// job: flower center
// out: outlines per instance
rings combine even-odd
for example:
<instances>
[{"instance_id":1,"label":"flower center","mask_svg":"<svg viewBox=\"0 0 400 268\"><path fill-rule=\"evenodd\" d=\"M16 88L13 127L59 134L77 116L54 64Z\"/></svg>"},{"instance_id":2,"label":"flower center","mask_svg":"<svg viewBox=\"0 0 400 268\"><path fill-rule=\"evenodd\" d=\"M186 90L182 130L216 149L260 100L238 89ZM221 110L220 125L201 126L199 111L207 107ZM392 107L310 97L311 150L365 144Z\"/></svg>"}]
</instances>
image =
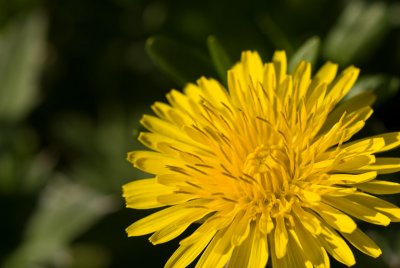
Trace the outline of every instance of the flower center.
<instances>
[{"instance_id":1,"label":"flower center","mask_svg":"<svg viewBox=\"0 0 400 268\"><path fill-rule=\"evenodd\" d=\"M244 173L253 176L258 175L262 175L266 173L270 175L280 169L283 169L284 172L288 171L288 158L286 154L280 146L276 145L267 145L263 144L258 146L254 151L247 155L244 165Z\"/></svg>"},{"instance_id":2,"label":"flower center","mask_svg":"<svg viewBox=\"0 0 400 268\"><path fill-rule=\"evenodd\" d=\"M252 152L248 154L243 166L243 177L251 180L252 186L245 184L242 189L244 194L243 199L243 203L249 205L255 209L256 213L264 214L267 210L271 217L285 214L291 210L292 205L295 200L292 186L293 177L289 153L284 146L276 145L271 145L261 144Z\"/></svg>"}]
</instances>

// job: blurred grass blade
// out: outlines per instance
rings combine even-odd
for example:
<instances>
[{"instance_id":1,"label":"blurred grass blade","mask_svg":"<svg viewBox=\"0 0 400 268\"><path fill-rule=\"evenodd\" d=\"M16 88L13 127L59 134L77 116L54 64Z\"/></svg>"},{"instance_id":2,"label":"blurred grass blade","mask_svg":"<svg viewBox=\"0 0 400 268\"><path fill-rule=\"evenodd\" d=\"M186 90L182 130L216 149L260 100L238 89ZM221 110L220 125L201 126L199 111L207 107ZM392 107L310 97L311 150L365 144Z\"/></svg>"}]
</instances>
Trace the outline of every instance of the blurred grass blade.
<instances>
[{"instance_id":1,"label":"blurred grass blade","mask_svg":"<svg viewBox=\"0 0 400 268\"><path fill-rule=\"evenodd\" d=\"M227 81L227 72L230 67L232 67L233 63L233 62L230 57L216 37L212 36L208 36L207 43L210 55L217 72L220 77L221 81L226 85Z\"/></svg>"},{"instance_id":2,"label":"blurred grass blade","mask_svg":"<svg viewBox=\"0 0 400 268\"><path fill-rule=\"evenodd\" d=\"M314 65L317 59L320 47L320 38L316 36L313 37L309 38L294 54L291 58L289 62L289 72L293 72L298 64L303 60L305 60L311 63L311 66L316 66Z\"/></svg>"},{"instance_id":3,"label":"blurred grass blade","mask_svg":"<svg viewBox=\"0 0 400 268\"><path fill-rule=\"evenodd\" d=\"M284 50L285 50L288 55L290 55L293 53L293 49L290 43L290 42L284 33L279 27L272 19L269 15L265 15L257 21L257 24L262 33L264 33L266 36L271 42L274 45L275 49Z\"/></svg>"},{"instance_id":4,"label":"blurred grass blade","mask_svg":"<svg viewBox=\"0 0 400 268\"><path fill-rule=\"evenodd\" d=\"M189 82L194 82L202 76L212 76L212 65L207 58L199 51L185 47L165 37L155 36L148 39L146 43L146 49L148 54L157 67L171 77L177 83L181 86Z\"/></svg>"},{"instance_id":5,"label":"blurred grass blade","mask_svg":"<svg viewBox=\"0 0 400 268\"><path fill-rule=\"evenodd\" d=\"M368 75L360 78L358 82L354 86L346 97L346 99L367 91L373 91L377 98L375 105L377 107L381 105L392 97L398 92L400 84L400 80L396 77L392 77L385 75Z\"/></svg>"},{"instance_id":6,"label":"blurred grass blade","mask_svg":"<svg viewBox=\"0 0 400 268\"><path fill-rule=\"evenodd\" d=\"M381 2L374 2L369 4L359 1L349 1L347 6L339 18L336 24L328 34L323 49L323 54L326 59L335 61L344 65L361 60L368 56L377 46L389 29L389 9L385 3Z\"/></svg>"},{"instance_id":7,"label":"blurred grass blade","mask_svg":"<svg viewBox=\"0 0 400 268\"><path fill-rule=\"evenodd\" d=\"M39 204L28 223L23 243L7 261L4 267L8 268L29 267L35 267L39 264L49 263L53 259L61 252L66 250L71 242L88 229L100 218L114 210L115 205L112 199L90 189L64 179L57 179L47 186L47 187L42 193Z\"/></svg>"},{"instance_id":8,"label":"blurred grass blade","mask_svg":"<svg viewBox=\"0 0 400 268\"><path fill-rule=\"evenodd\" d=\"M32 108L38 102L38 76L41 70L40 68L44 60L45 40L45 34L46 24L42 13L33 13L29 15L12 21L0 32L0 81L1 85L0 92L0 120L14 121L22 119Z\"/></svg>"}]
</instances>

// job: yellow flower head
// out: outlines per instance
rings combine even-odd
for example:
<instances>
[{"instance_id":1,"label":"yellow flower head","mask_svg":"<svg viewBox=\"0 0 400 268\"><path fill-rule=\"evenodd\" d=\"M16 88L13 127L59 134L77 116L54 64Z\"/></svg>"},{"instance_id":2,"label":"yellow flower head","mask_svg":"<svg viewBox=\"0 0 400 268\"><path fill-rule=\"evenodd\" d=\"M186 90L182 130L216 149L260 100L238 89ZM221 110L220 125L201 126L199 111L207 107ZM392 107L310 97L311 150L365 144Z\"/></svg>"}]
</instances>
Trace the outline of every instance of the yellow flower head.
<instances>
[{"instance_id":1,"label":"yellow flower head","mask_svg":"<svg viewBox=\"0 0 400 268\"><path fill-rule=\"evenodd\" d=\"M122 187L127 207L138 209L167 207L136 222L126 229L129 236L152 234L150 241L154 244L164 243L180 235L192 224L199 226L192 234L180 241L180 246L166 263L165 267L186 267L201 254L196 267L264 267L270 257L273 267L329 267L329 254L338 261L350 266L356 262L347 242L364 253L374 257L381 255L381 249L358 228L355 219L386 226L392 221L400 221L400 208L370 194L390 194L400 192L400 184L376 179L377 174L393 173L400 170L400 158L387 158L374 155L400 146L400 132L388 133L350 142L347 141L361 129L372 112L374 97L371 93L364 93L340 102L355 83L360 70L351 65L336 77L338 65L328 62L311 78L311 65L303 60L292 74L287 74L286 54L278 50L270 63L264 64L256 52L244 52L240 62L228 71L228 91L214 79L200 78L197 83L186 86L183 93L173 90L167 95L169 104L158 102L152 106L156 116L145 115L141 122L149 132L140 133L139 140L153 151L136 151L129 153L128 158L132 165L156 177L132 182Z\"/></svg>"}]
</instances>

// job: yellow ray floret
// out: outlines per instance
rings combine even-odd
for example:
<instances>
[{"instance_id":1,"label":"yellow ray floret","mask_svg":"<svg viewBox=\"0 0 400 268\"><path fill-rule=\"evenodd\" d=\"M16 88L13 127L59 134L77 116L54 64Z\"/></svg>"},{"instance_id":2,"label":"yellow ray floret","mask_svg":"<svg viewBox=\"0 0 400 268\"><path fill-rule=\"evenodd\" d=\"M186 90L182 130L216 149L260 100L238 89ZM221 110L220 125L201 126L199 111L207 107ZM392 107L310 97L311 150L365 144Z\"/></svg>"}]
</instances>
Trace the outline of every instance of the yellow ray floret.
<instances>
[{"instance_id":1,"label":"yellow ray floret","mask_svg":"<svg viewBox=\"0 0 400 268\"><path fill-rule=\"evenodd\" d=\"M292 73L287 73L286 52L276 51L270 63L263 63L258 52L243 52L241 60L227 72L228 88L213 79L201 78L194 84L188 84L183 91L173 90L167 95L168 103L156 102L152 107L156 116L144 115L140 123L149 131L139 134L139 140L151 150L129 152L128 159L135 167L155 177L136 181L124 185L123 192L127 207L137 209L164 208L132 224L126 230L129 236L152 234L149 239L154 244L164 243L179 236L192 225L197 227L192 234L180 241L180 245L166 263L165 267L187 267L198 257L197 267L265 267L269 261L273 267L330 267L329 255L349 267L356 262L348 243L367 255L378 257L381 253L379 247L357 227L356 219L383 226L400 221L400 208L373 195L400 193L400 184L377 179L377 175L400 171L400 158L375 155L400 146L400 132L388 133L353 141L349 141L363 126L372 113L371 106L375 99L373 93L364 93L342 101L357 80L360 71L352 65L337 75L339 65L329 62L313 75L310 63L302 61Z\"/></svg>"}]
</instances>

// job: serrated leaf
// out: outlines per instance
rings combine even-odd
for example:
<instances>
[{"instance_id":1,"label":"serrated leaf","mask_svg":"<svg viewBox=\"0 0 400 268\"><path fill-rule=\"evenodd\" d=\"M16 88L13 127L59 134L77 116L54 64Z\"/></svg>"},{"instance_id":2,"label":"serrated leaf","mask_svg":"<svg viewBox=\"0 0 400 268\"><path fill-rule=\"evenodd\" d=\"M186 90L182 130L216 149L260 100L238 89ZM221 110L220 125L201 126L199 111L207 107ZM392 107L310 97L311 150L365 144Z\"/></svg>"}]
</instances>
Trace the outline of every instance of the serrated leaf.
<instances>
[{"instance_id":1,"label":"serrated leaf","mask_svg":"<svg viewBox=\"0 0 400 268\"><path fill-rule=\"evenodd\" d=\"M303 60L309 61L313 67L318 57L318 56L320 45L320 38L316 36L314 36L305 41L297 50L291 58L289 62L289 72L293 72L298 64Z\"/></svg>"},{"instance_id":2,"label":"serrated leaf","mask_svg":"<svg viewBox=\"0 0 400 268\"><path fill-rule=\"evenodd\" d=\"M207 40L208 49L211 56L212 61L219 76L222 82L226 85L227 81L227 71L232 67L233 63L233 62L228 54L216 37L212 36L209 36Z\"/></svg>"},{"instance_id":3,"label":"serrated leaf","mask_svg":"<svg viewBox=\"0 0 400 268\"><path fill-rule=\"evenodd\" d=\"M359 94L369 91L373 91L377 98L375 105L377 107L392 97L398 92L400 84L400 80L396 77L392 77L385 75L377 74L379 75L368 75L361 77L351 90L346 96L345 99L347 99Z\"/></svg>"},{"instance_id":4,"label":"serrated leaf","mask_svg":"<svg viewBox=\"0 0 400 268\"><path fill-rule=\"evenodd\" d=\"M325 58L346 65L358 61L372 52L383 39L382 37L386 34L389 28L389 9L385 3L381 2L375 2L368 4L361 1L350 1L340 16L336 24L328 34L323 47L323 54Z\"/></svg>"},{"instance_id":5,"label":"serrated leaf","mask_svg":"<svg viewBox=\"0 0 400 268\"><path fill-rule=\"evenodd\" d=\"M177 83L181 86L183 86L187 83L195 81L202 76L213 76L212 65L205 55L203 55L200 51L190 48L185 47L175 41L164 37L157 36L151 37L146 41L146 50L151 59L158 68L172 78Z\"/></svg>"}]
</instances>

